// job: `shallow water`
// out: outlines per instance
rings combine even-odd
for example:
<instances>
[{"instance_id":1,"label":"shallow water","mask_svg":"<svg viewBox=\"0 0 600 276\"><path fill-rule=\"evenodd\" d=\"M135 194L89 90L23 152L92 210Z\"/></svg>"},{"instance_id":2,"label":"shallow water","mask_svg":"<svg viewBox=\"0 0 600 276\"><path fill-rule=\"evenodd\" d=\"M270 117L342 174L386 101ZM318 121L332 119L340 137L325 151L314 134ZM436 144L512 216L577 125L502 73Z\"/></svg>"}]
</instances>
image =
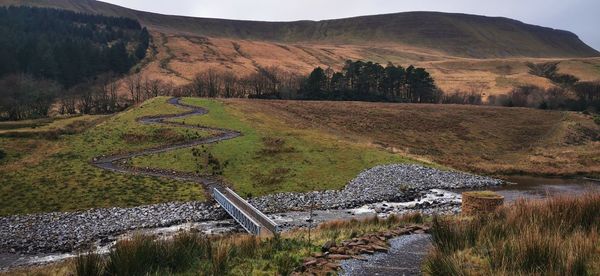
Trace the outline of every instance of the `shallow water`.
<instances>
[{"instance_id":1,"label":"shallow water","mask_svg":"<svg viewBox=\"0 0 600 276\"><path fill-rule=\"evenodd\" d=\"M521 198L532 199L540 199L555 195L581 195L590 192L600 192L600 182L596 181L579 178L553 178L522 176L512 176L504 178L507 181L516 184L510 184L498 187L494 187L487 189L495 191L505 197L505 201L509 203Z\"/></svg>"},{"instance_id":2,"label":"shallow water","mask_svg":"<svg viewBox=\"0 0 600 276\"><path fill-rule=\"evenodd\" d=\"M341 262L343 272L339 274L349 276L358 275L387 275L391 276L402 275L421 275L420 267L423 260L427 253L427 249L431 246L430 236L426 234L415 234L411 235L402 236L389 240L390 246L389 253L377 253L373 255L365 255L366 260L349 260Z\"/></svg>"},{"instance_id":3,"label":"shallow water","mask_svg":"<svg viewBox=\"0 0 600 276\"><path fill-rule=\"evenodd\" d=\"M554 195L579 195L589 192L600 192L600 183L591 180L579 179L549 178L521 176L517 177L507 177L503 179L516 184L510 184L498 187L486 188L490 190L494 190L505 197L506 202L510 203L520 198L539 199ZM437 201L457 204L460 200L460 192L465 190L453 191L434 189L415 201L399 203L387 202L375 203L352 209L314 211L311 224L313 228L318 223L336 219L361 218L376 215L379 209L394 208L393 212L414 211L413 207L418 203ZM196 230L209 234L228 233L242 230L231 220L196 223L189 223L162 228L144 229L120 235L117 239L129 238L133 234L150 234L165 238L169 238L178 232L184 230ZM8 253L10 254L0 254L0 269L9 267L40 264L58 261L74 257L75 253L55 254L42 254L34 256ZM289 212L287 213L269 215L272 219L285 228L302 227L308 226L307 221L310 217L310 212ZM395 244L395 249L389 254L380 254L378 258L394 258L399 254L410 252L415 256L424 256L425 247L421 248L410 242L404 243L400 242ZM99 253L107 252L114 243L114 240L108 244L99 245ZM361 262L352 264L354 269L360 269ZM404 238L398 241L410 241ZM370 268L370 273L375 268ZM424 244L422 241L416 244Z\"/></svg>"},{"instance_id":4,"label":"shallow water","mask_svg":"<svg viewBox=\"0 0 600 276\"><path fill-rule=\"evenodd\" d=\"M390 240L391 248L388 253L382 253L367 257L368 261L364 262L353 260L342 263L342 268L344 271L340 275L421 275L420 266L427 253L428 248L431 244L428 235L412 235ZM504 196L507 203L513 202L519 199L542 199L549 196L560 195L580 195L591 192L600 192L600 182L592 180L580 179L550 178L520 176L516 177L507 177L503 180L514 183L498 187L486 188L486 190L492 190Z\"/></svg>"}]
</instances>

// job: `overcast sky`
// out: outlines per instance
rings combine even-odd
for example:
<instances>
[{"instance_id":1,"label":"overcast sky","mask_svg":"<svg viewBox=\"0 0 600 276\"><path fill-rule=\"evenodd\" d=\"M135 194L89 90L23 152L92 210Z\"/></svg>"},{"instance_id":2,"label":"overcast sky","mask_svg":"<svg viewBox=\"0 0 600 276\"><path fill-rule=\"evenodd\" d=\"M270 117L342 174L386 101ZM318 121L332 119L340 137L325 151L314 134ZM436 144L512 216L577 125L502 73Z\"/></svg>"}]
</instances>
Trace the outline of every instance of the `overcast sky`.
<instances>
[{"instance_id":1,"label":"overcast sky","mask_svg":"<svg viewBox=\"0 0 600 276\"><path fill-rule=\"evenodd\" d=\"M415 0L312 0L161 0L106 0L104 1L134 9L166 14L233 19L263 20L268 21L317 20L339 18L354 16L401 12L406 11L431 11L454 12L507 17L519 20L527 23L571 31L575 33L585 42L596 49L600 50L600 0Z\"/></svg>"}]
</instances>

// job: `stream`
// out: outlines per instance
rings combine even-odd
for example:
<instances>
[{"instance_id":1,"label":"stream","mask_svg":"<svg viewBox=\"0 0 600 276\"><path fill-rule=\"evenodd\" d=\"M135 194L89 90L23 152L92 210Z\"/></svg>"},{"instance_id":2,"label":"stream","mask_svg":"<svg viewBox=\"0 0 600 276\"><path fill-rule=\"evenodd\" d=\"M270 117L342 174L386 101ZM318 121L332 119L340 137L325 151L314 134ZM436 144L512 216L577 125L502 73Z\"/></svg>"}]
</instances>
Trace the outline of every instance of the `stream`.
<instances>
[{"instance_id":1,"label":"stream","mask_svg":"<svg viewBox=\"0 0 600 276\"><path fill-rule=\"evenodd\" d=\"M342 273L339 275L421 275L420 267L431 245L428 235L412 235L410 236L403 236L390 240L390 249L388 253L380 253L370 256L365 256L367 261L350 260L342 262ZM505 197L505 202L509 204L519 199L542 199L549 196L560 195L580 195L591 192L600 192L600 182L596 180L581 179L532 177L530 176L511 176L503 179L514 184L508 184L503 186L487 188L486 190L492 190L500 194Z\"/></svg>"},{"instance_id":2,"label":"stream","mask_svg":"<svg viewBox=\"0 0 600 276\"><path fill-rule=\"evenodd\" d=\"M358 208L333 210L316 210L312 212L312 221L311 226L327 221L339 219L363 218L375 215L384 217L390 214L400 214L418 211L425 213L459 213L461 199L460 192L465 190L450 191L437 189L433 189L423 193L413 201L407 202L382 202L366 205ZM516 183L497 187L487 188L495 191L504 196L507 203L511 203L520 198L539 199L554 195L579 195L590 192L600 192L600 182L582 179L548 178L523 176L505 178L508 182ZM377 265L373 266L370 262L353 262L342 267L350 270L344 272L348 275L360 275L361 271L371 274L391 275L402 268L401 274L409 275L418 274L418 270L408 268L419 266L427 251L429 240L421 236L415 239L409 238L403 238L391 241L392 246L389 253L379 254L373 259ZM232 220L224 220L195 223L187 223L168 227L143 229L120 235L112 241L97 244L97 253L106 253L119 240L126 239L136 234L144 234L155 235L162 238L169 238L181 231L190 230L200 231L206 234L221 234L244 231ZM40 265L59 261L75 257L77 253L71 253L27 255L16 253L0 253L0 271L12 267ZM292 229L296 227L307 227L311 212L304 211L273 214L268 215L276 222L281 225L283 229Z\"/></svg>"}]
</instances>

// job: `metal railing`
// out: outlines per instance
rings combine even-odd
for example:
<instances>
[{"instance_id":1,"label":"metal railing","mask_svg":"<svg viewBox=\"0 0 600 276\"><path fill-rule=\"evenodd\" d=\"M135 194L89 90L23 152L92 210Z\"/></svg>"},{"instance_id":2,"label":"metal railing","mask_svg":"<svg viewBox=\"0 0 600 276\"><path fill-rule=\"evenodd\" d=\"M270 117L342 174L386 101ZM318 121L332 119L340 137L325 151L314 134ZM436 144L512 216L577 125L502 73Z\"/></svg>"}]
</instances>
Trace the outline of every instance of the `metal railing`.
<instances>
[{"instance_id":1,"label":"metal railing","mask_svg":"<svg viewBox=\"0 0 600 276\"><path fill-rule=\"evenodd\" d=\"M213 187L213 195L215 199L226 211L228 213L242 226L245 230L254 235L261 235L261 225L252 219L250 215L247 214L242 210L234 204L222 193L217 189Z\"/></svg>"},{"instance_id":2,"label":"metal railing","mask_svg":"<svg viewBox=\"0 0 600 276\"><path fill-rule=\"evenodd\" d=\"M276 223L263 213L257 209L245 200L232 190L228 188L225 188L226 192L232 197L229 197L230 200L241 208L246 212L253 215L254 220L258 221L259 223L272 233L274 234L279 232L279 227Z\"/></svg>"}]
</instances>

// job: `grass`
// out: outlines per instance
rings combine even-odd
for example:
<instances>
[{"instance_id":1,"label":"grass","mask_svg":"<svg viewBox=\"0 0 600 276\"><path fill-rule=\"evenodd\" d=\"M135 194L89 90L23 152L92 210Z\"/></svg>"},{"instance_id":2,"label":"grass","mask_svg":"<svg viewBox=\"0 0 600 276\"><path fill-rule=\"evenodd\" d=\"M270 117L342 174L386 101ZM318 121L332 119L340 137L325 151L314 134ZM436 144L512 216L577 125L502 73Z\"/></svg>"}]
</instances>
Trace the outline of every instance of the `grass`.
<instances>
[{"instance_id":1,"label":"grass","mask_svg":"<svg viewBox=\"0 0 600 276\"><path fill-rule=\"evenodd\" d=\"M227 105L240 110L246 114L258 114L257 122L269 120L269 115L298 130L319 130L344 140L378 147L417 159L471 172L500 175L515 174L550 175L554 176L593 175L600 173L600 163L597 158L600 154L600 142L597 137L600 133L600 126L595 124L592 117L570 112L548 111L520 108L510 108L479 106L399 104L382 103L338 102L227 100Z\"/></svg>"},{"instance_id":2,"label":"grass","mask_svg":"<svg viewBox=\"0 0 600 276\"><path fill-rule=\"evenodd\" d=\"M468 218L443 218L437 217L433 219L432 237L435 247L424 262L424 271L430 275L598 275L600 266L600 194L589 194L581 197L556 197L541 201L519 201L513 205L504 206L491 215Z\"/></svg>"},{"instance_id":3,"label":"grass","mask_svg":"<svg viewBox=\"0 0 600 276\"><path fill-rule=\"evenodd\" d=\"M94 121L94 126L72 132L62 132L69 124L59 126L55 124L69 119L61 120L36 130L12 130L12 132L27 132L27 135L14 136L14 134L4 136L0 135L0 148L7 154L0 162L0 216L23 213L79 210L97 207L134 206L170 201L204 200L203 190L198 184L146 177L124 175L105 171L92 166L88 163L93 157L105 154L134 151L167 143L205 136L210 133L173 127L167 127L138 124L135 119L142 116L176 113L186 111L166 103L167 98L161 97L149 101L140 106L114 116L102 118L101 123L94 117L82 117L81 121ZM54 125L52 132L58 134L53 136L41 135L51 130L50 125Z\"/></svg>"},{"instance_id":4,"label":"grass","mask_svg":"<svg viewBox=\"0 0 600 276\"><path fill-rule=\"evenodd\" d=\"M181 232L171 239L165 239L149 236L136 236L129 240L120 241L107 255L83 254L73 260L45 267L24 269L11 271L12 275L130 275L289 275L300 267L304 258L321 251L322 245L328 241L339 242L373 233L383 232L406 224L421 223L426 219L418 214L402 216L391 216L385 219L375 217L358 220L342 220L323 223L311 231L311 238L309 242L307 229L299 229L283 233L277 237L263 238L242 234L219 236L206 236L193 232Z\"/></svg>"},{"instance_id":5,"label":"grass","mask_svg":"<svg viewBox=\"0 0 600 276\"><path fill-rule=\"evenodd\" d=\"M465 192L464 194L479 198L501 198L502 196L492 191L472 191L470 192Z\"/></svg>"},{"instance_id":6,"label":"grass","mask_svg":"<svg viewBox=\"0 0 600 276\"><path fill-rule=\"evenodd\" d=\"M204 147L223 164L223 176L241 195L254 196L277 192L299 192L328 189L338 189L343 187L362 170L381 164L414 162L402 156L380 149L346 141L318 129L298 129L267 113L244 112L235 105L214 100L191 98L186 98L183 102L204 107L211 111L206 115L178 120L190 125L206 125L237 130L243 133L242 137ZM133 159L133 164L140 167L151 166L193 172L197 171L197 162L192 149L181 149L181 150Z\"/></svg>"}]
</instances>

